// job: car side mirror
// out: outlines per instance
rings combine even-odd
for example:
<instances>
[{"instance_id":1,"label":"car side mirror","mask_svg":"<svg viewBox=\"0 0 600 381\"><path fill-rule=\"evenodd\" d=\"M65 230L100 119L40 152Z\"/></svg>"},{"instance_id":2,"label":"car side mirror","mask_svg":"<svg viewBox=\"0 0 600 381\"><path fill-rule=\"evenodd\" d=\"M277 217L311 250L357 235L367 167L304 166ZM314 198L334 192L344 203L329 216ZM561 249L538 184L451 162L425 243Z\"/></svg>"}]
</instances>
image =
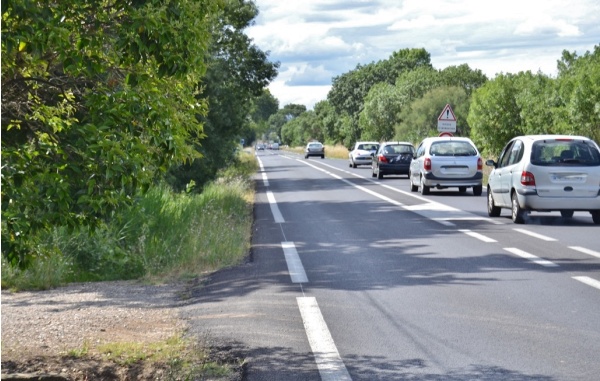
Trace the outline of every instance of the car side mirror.
<instances>
[{"instance_id":1,"label":"car side mirror","mask_svg":"<svg viewBox=\"0 0 600 381\"><path fill-rule=\"evenodd\" d=\"M493 166L491 167L497 168L497 163L493 160L490 159L486 161L486 165L489 166Z\"/></svg>"}]
</instances>

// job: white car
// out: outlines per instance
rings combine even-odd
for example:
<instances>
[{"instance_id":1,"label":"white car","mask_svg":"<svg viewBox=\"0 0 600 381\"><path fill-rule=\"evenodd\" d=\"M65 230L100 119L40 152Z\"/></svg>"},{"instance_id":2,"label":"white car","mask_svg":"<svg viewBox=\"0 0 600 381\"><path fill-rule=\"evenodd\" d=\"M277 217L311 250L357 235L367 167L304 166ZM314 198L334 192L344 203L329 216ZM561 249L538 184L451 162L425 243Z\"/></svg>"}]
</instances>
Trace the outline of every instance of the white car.
<instances>
[{"instance_id":1,"label":"white car","mask_svg":"<svg viewBox=\"0 0 600 381\"><path fill-rule=\"evenodd\" d=\"M354 147L349 153L349 166L355 168L359 165L371 165L373 156L377 151L379 144L378 142L368 141L360 141L355 143Z\"/></svg>"},{"instance_id":2,"label":"white car","mask_svg":"<svg viewBox=\"0 0 600 381\"><path fill-rule=\"evenodd\" d=\"M513 223L524 223L528 211L560 211L563 218L570 218L576 210L590 212L594 223L600 225L600 148L593 140L582 136L558 135L530 135L515 137L506 144L497 161L489 160L485 164L494 167L489 177L487 190L488 196L487 207L489 216L496 217L500 215L502 207L511 209Z\"/></svg>"},{"instance_id":3,"label":"white car","mask_svg":"<svg viewBox=\"0 0 600 381\"><path fill-rule=\"evenodd\" d=\"M476 146L469 138L461 137L430 137L423 140L417 148L415 156L410 165L409 177L411 191L415 192L420 189L422 195L429 194L431 188L443 189L456 186L460 192L466 192L467 188L472 188L475 196L482 195L483 162Z\"/></svg>"}]
</instances>

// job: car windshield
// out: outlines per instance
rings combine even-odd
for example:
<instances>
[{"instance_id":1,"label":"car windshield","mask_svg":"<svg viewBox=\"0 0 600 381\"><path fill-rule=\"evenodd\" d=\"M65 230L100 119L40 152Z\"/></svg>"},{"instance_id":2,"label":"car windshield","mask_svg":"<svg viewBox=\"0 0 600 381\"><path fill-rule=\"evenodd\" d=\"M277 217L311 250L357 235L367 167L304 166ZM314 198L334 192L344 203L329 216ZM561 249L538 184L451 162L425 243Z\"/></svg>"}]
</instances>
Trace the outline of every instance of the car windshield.
<instances>
[{"instance_id":1,"label":"car windshield","mask_svg":"<svg viewBox=\"0 0 600 381\"><path fill-rule=\"evenodd\" d=\"M430 152L431 156L477 156L477 152L475 148L469 143L464 141L444 141L440 142L435 142L431 145Z\"/></svg>"},{"instance_id":2,"label":"car windshield","mask_svg":"<svg viewBox=\"0 0 600 381\"><path fill-rule=\"evenodd\" d=\"M311 148L321 148L322 146L322 144L320 143L310 143L309 146Z\"/></svg>"},{"instance_id":3,"label":"car windshield","mask_svg":"<svg viewBox=\"0 0 600 381\"><path fill-rule=\"evenodd\" d=\"M597 148L593 145L591 141L564 139L557 139L555 140L541 140L534 143L532 147L531 162L533 165L546 166L600 166L600 153Z\"/></svg>"}]
</instances>

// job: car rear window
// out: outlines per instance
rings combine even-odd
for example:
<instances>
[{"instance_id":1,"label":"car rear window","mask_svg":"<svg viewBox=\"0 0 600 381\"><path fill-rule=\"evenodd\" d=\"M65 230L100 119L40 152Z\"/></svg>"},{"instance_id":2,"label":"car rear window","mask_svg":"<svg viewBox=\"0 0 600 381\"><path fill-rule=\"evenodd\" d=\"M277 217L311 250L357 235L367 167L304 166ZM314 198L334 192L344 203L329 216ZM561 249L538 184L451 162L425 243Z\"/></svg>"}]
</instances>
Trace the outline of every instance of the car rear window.
<instances>
[{"instance_id":1,"label":"car rear window","mask_svg":"<svg viewBox=\"0 0 600 381\"><path fill-rule=\"evenodd\" d=\"M477 152L475 148L469 143L464 141L443 141L441 142L436 142L432 143L430 150L430 154L433 156L477 156Z\"/></svg>"},{"instance_id":2,"label":"car rear window","mask_svg":"<svg viewBox=\"0 0 600 381\"><path fill-rule=\"evenodd\" d=\"M310 143L309 146L311 148L321 148L322 146L322 144L320 143Z\"/></svg>"},{"instance_id":3,"label":"car rear window","mask_svg":"<svg viewBox=\"0 0 600 381\"><path fill-rule=\"evenodd\" d=\"M410 145L402 144L398 144L394 145L390 144L385 146L385 153L392 154L414 154L414 147Z\"/></svg>"},{"instance_id":4,"label":"car rear window","mask_svg":"<svg viewBox=\"0 0 600 381\"><path fill-rule=\"evenodd\" d=\"M532 147L531 162L533 165L546 166L600 166L600 153L591 141L579 140L541 140L533 143Z\"/></svg>"}]
</instances>

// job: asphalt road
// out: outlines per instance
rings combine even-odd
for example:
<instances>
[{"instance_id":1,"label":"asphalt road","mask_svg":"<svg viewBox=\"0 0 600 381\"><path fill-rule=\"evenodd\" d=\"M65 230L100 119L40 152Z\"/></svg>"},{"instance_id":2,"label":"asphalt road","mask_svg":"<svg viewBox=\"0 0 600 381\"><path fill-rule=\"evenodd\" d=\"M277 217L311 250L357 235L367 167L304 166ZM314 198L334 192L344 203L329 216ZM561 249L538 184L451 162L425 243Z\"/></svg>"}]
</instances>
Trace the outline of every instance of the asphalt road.
<instances>
[{"instance_id":1,"label":"asphalt road","mask_svg":"<svg viewBox=\"0 0 600 381\"><path fill-rule=\"evenodd\" d=\"M462 194L453 190L435 191L426 196L410 192L406 177L372 178L369 167L349 168L345 160L309 158L280 151L262 151L257 155L262 167L256 178L257 186L252 258L247 264L216 273L195 292L184 315L193 323L194 331L213 346L234 351L246 358L246 381L279 380L512 380L600 380L600 227L593 225L590 214L576 213L572 220L563 219L558 213L532 214L526 225L514 225L505 210L499 218L489 219L486 212L486 194L475 198L470 191Z\"/></svg>"}]
</instances>

